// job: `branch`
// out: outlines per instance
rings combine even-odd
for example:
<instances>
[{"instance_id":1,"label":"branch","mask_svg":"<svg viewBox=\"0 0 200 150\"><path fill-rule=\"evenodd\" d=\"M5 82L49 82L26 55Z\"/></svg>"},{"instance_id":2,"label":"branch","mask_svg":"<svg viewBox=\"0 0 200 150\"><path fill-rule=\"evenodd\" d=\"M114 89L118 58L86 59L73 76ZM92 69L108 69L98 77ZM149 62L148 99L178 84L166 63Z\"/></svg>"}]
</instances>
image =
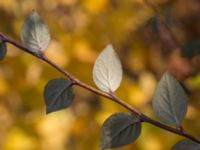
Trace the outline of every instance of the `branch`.
<instances>
[{"instance_id":1,"label":"branch","mask_svg":"<svg viewBox=\"0 0 200 150\"><path fill-rule=\"evenodd\" d=\"M119 98L112 93L110 92L111 93L104 92L82 82L65 70L60 67L56 64L47 58L44 53L40 52L40 53L33 52L16 42L0 33L0 39L4 42L10 43L21 50L34 56L45 62L67 77L71 80L73 84L81 87L99 95L107 98L116 103L117 103L130 111L135 114L139 116L141 120L141 122L146 122L151 124L168 131L182 136L191 140L195 142L200 143L200 140L189 134L180 130L171 127L154 120L144 114L129 104Z\"/></svg>"},{"instance_id":2,"label":"branch","mask_svg":"<svg viewBox=\"0 0 200 150\"><path fill-rule=\"evenodd\" d=\"M171 52L175 50L179 50L180 52L181 46L181 45L179 41L175 35L168 26L163 20L159 14L159 12L157 8L151 1L152 0L144 0L144 2L148 8L152 9L152 10L157 17L159 26L158 28L159 32L159 35L163 43L164 43L168 46L167 50L167 54L170 51Z\"/></svg>"}]
</instances>

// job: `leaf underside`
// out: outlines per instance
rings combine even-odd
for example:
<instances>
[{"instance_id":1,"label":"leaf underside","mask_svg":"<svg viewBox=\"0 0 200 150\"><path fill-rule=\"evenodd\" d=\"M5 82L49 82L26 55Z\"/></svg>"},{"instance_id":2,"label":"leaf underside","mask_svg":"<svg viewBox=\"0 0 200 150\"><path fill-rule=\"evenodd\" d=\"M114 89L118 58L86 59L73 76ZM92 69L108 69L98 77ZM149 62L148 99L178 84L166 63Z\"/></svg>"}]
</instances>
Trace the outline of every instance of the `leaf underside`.
<instances>
[{"instance_id":1,"label":"leaf underside","mask_svg":"<svg viewBox=\"0 0 200 150\"><path fill-rule=\"evenodd\" d=\"M24 23L21 32L21 39L25 47L29 49L30 51L34 52L38 52L42 51L46 49L50 41L50 34L48 28L46 24L41 17L40 17L36 11L33 11L27 18Z\"/></svg>"},{"instance_id":2,"label":"leaf underside","mask_svg":"<svg viewBox=\"0 0 200 150\"><path fill-rule=\"evenodd\" d=\"M106 46L97 58L94 65L93 72L93 79L98 88L102 90L103 91L108 92L112 91L113 92L119 87L122 79L122 67L119 58L113 48L112 45L107 45L109 46Z\"/></svg>"}]
</instances>

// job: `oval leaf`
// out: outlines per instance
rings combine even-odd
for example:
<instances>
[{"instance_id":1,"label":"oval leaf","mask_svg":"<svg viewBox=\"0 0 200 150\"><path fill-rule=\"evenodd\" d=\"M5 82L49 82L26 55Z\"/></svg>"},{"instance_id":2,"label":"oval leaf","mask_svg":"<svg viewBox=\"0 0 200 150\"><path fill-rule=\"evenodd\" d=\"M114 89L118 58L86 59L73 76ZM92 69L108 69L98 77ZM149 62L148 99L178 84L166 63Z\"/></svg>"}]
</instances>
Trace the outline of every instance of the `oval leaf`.
<instances>
[{"instance_id":1,"label":"oval leaf","mask_svg":"<svg viewBox=\"0 0 200 150\"><path fill-rule=\"evenodd\" d=\"M180 141L173 146L172 149L173 150L199 150L200 148L200 144L194 142L190 140L184 140Z\"/></svg>"},{"instance_id":2,"label":"oval leaf","mask_svg":"<svg viewBox=\"0 0 200 150\"><path fill-rule=\"evenodd\" d=\"M74 97L72 86L72 82L68 80L61 78L55 78L57 79L50 80L45 87L44 91L44 95L46 106L46 112L48 113L59 110L65 108L71 104Z\"/></svg>"},{"instance_id":3,"label":"oval leaf","mask_svg":"<svg viewBox=\"0 0 200 150\"><path fill-rule=\"evenodd\" d=\"M136 140L139 136L141 131L141 125L140 121L138 117L128 113L120 112L122 113L116 113L110 116L104 123L101 130L101 149L110 148L114 148L129 144Z\"/></svg>"},{"instance_id":4,"label":"oval leaf","mask_svg":"<svg viewBox=\"0 0 200 150\"><path fill-rule=\"evenodd\" d=\"M119 87L122 79L122 68L120 60L113 48L112 45L108 45L100 54L96 60L93 70L93 77L94 81L98 88L102 90L103 91L108 92L112 91L113 92Z\"/></svg>"},{"instance_id":5,"label":"oval leaf","mask_svg":"<svg viewBox=\"0 0 200 150\"><path fill-rule=\"evenodd\" d=\"M164 122L170 125L174 125L179 126L181 121L183 120L187 111L187 96L184 90L180 84L175 78L173 75L167 72L167 73L164 74L157 87L153 97L153 109L156 115Z\"/></svg>"},{"instance_id":6,"label":"oval leaf","mask_svg":"<svg viewBox=\"0 0 200 150\"><path fill-rule=\"evenodd\" d=\"M7 48L6 43L0 40L0 60L3 60L4 56L5 57L7 52Z\"/></svg>"},{"instance_id":7,"label":"oval leaf","mask_svg":"<svg viewBox=\"0 0 200 150\"><path fill-rule=\"evenodd\" d=\"M25 46L26 47L33 52L38 52L42 51L47 48L48 45L50 41L50 36L49 31L47 26L43 20L38 14L36 11L33 11L26 19L21 31L21 39L23 43Z\"/></svg>"}]
</instances>

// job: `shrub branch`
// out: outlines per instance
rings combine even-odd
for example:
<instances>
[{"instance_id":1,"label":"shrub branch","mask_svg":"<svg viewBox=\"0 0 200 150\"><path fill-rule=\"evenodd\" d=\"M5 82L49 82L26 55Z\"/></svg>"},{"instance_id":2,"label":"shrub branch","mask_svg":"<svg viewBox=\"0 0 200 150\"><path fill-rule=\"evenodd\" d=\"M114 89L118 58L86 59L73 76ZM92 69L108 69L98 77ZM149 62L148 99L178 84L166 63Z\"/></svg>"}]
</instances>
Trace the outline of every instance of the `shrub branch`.
<instances>
[{"instance_id":1,"label":"shrub branch","mask_svg":"<svg viewBox=\"0 0 200 150\"><path fill-rule=\"evenodd\" d=\"M168 131L184 137L189 139L195 142L200 143L200 140L192 135L191 135L182 129L182 130L177 129L179 128L174 128L170 126L166 125L151 118L141 112L131 105L122 100L115 95L111 92L107 93L108 92L104 92L85 83L80 81L80 80L71 74L67 71L62 68L52 61L47 58L45 54L41 52L39 53L33 52L23 46L17 42L5 36L4 34L0 33L0 39L4 42L9 43L23 51L32 55L45 62L51 66L64 75L72 81L73 85L75 85L79 86L96 94L103 97L107 98L112 101L122 106L131 112L135 114L140 118L141 122L144 122L149 123L153 125Z\"/></svg>"}]
</instances>

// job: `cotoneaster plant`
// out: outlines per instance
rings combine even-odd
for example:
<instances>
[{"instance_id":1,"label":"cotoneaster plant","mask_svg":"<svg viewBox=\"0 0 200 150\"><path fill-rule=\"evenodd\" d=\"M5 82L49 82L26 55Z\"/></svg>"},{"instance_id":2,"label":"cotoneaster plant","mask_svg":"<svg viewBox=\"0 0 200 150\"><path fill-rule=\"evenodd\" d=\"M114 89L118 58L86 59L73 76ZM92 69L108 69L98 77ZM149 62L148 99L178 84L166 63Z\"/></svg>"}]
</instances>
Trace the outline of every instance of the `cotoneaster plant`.
<instances>
[{"instance_id":1,"label":"cotoneaster plant","mask_svg":"<svg viewBox=\"0 0 200 150\"><path fill-rule=\"evenodd\" d=\"M45 87L44 92L44 96L46 107L46 112L49 113L68 107L73 101L75 93L73 91L73 86L78 86L90 91L100 96L102 96L122 106L127 109L127 112L119 112L112 115L103 123L101 130L100 145L100 149L115 148L123 146L132 143L140 136L142 128L145 122L153 125L186 138L173 146L172 150L200 150L200 140L186 132L181 124L182 121L185 117L187 110L188 101L187 100L187 95L184 90L179 81L169 72L164 73L155 91L152 104L153 106L153 110L161 122L154 120L141 112L115 95L115 92L120 85L123 74L121 62L112 45L108 44L102 51L97 58L94 64L93 73L93 79L98 89L87 84L81 81L59 66L52 61L48 59L44 52L50 41L50 34L47 26L43 20L35 10L27 17L21 31L21 35L22 45L9 38L3 34L0 34L0 59L2 60L6 54L7 50L6 44L8 43L13 45L21 50L34 56L50 65L68 78L56 78L49 81Z\"/></svg>"}]
</instances>

